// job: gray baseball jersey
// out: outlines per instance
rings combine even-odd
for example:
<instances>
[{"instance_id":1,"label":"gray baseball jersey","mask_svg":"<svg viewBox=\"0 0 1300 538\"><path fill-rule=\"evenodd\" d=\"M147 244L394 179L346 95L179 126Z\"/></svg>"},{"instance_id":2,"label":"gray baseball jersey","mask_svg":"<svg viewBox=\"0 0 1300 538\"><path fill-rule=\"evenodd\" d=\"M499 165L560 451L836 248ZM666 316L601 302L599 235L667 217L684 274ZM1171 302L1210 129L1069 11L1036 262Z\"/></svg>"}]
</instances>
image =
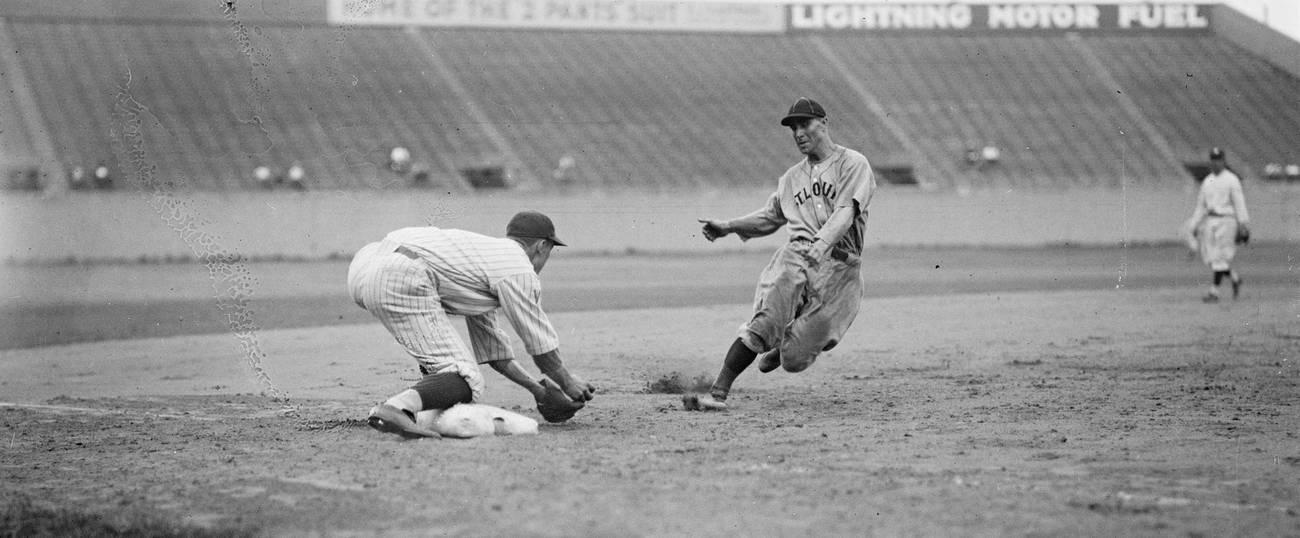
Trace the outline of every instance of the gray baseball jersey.
<instances>
[{"instance_id":1,"label":"gray baseball jersey","mask_svg":"<svg viewBox=\"0 0 1300 538\"><path fill-rule=\"evenodd\" d=\"M836 246L846 253L858 256L862 250L869 204L876 188L874 174L866 157L857 151L839 145L832 155L813 165L806 158L790 168L779 178L777 190L770 195L764 207L746 218L757 217L773 223L787 225L791 240L811 240L827 221L836 208L857 206L859 212L852 226Z\"/></svg>"}]
</instances>

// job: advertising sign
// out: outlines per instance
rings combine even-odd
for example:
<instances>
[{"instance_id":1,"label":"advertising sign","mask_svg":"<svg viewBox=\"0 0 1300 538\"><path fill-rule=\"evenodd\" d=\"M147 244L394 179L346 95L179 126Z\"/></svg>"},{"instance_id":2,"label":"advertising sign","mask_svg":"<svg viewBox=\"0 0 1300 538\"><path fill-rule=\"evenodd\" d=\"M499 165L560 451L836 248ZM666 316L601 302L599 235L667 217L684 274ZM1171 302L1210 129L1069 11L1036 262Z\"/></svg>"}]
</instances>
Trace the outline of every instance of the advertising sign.
<instances>
[{"instance_id":1,"label":"advertising sign","mask_svg":"<svg viewBox=\"0 0 1300 538\"><path fill-rule=\"evenodd\" d=\"M1210 6L1206 4L1094 4L1088 3L1066 4L1055 3L1033 4L880 4L855 3L791 4L789 23L791 30L853 30L866 31L889 30L968 30L972 31L1041 30L1115 30L1207 30L1210 26Z\"/></svg>"},{"instance_id":2,"label":"advertising sign","mask_svg":"<svg viewBox=\"0 0 1300 538\"><path fill-rule=\"evenodd\" d=\"M327 18L332 24L407 26L520 28L535 29L637 30L778 33L785 30L785 6L777 4L726 2L690 2L655 0L328 0Z\"/></svg>"}]
</instances>

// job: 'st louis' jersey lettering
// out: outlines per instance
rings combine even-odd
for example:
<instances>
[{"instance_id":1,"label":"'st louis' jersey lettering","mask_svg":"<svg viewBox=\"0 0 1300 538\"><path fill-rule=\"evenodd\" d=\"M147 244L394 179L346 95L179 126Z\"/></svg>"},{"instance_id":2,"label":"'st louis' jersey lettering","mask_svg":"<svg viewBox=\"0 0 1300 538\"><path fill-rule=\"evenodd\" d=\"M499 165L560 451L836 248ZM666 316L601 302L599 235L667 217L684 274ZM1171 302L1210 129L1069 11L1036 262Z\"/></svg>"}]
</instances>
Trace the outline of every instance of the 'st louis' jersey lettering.
<instances>
[{"instance_id":1,"label":"'st louis' jersey lettering","mask_svg":"<svg viewBox=\"0 0 1300 538\"><path fill-rule=\"evenodd\" d=\"M867 215L867 208L876 187L874 174L866 157L859 152L841 146L827 158L813 165L806 158L786 171L779 179L777 190L770 196L764 211L770 218L784 221L788 224L791 237L811 240L837 208L857 206L859 212L852 226L836 246L855 255L861 255Z\"/></svg>"}]
</instances>

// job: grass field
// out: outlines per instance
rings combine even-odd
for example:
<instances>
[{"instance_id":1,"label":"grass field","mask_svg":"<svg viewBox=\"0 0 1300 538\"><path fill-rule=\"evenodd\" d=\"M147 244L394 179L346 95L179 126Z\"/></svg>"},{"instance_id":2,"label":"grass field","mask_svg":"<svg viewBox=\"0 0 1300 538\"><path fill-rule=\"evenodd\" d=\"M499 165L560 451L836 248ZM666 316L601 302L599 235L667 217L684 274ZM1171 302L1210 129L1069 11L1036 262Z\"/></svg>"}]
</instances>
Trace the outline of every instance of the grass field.
<instances>
[{"instance_id":1,"label":"grass field","mask_svg":"<svg viewBox=\"0 0 1300 538\"><path fill-rule=\"evenodd\" d=\"M861 315L843 344L802 374L748 372L739 379L727 414L681 412L677 386L714 373L747 308L763 255L556 257L543 276L566 363L600 387L598 398L569 424L543 426L539 437L404 441L372 431L362 423L369 406L417 378L412 361L342 293L341 263L252 264L258 362L221 325L204 268L190 265L4 268L7 330L0 358L0 495L6 506L3 531L12 532L16 521L79 520L85 528L146 528L163 535L371 536L441 535L626 536L707 535L997 536L1012 535L1290 536L1300 534L1300 370L1300 282L1292 244L1250 246L1238 260L1248 282L1242 299L1208 306L1198 300L1208 273L1174 247L1094 249L891 249L872 251L863 265L868 287ZM485 402L536 416L528 396L490 372Z\"/></svg>"}]
</instances>

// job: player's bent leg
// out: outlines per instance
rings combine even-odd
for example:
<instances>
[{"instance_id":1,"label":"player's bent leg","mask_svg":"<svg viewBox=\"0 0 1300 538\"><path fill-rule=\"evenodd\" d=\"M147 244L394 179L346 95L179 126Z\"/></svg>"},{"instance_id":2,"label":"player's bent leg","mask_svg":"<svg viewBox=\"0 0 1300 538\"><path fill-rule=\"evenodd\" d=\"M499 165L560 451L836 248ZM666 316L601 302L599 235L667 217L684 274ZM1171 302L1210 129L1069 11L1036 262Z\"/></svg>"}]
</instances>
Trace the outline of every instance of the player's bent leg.
<instances>
[{"instance_id":1,"label":"player's bent leg","mask_svg":"<svg viewBox=\"0 0 1300 538\"><path fill-rule=\"evenodd\" d=\"M429 437L439 437L438 433L427 428L419 426L416 420L417 412L428 410L440 410L449 408L459 403L466 403L472 400L473 394L466 379L455 369L449 369L440 373L427 375L409 389L400 393L372 409L368 418L368 425L381 432L398 434L408 438Z\"/></svg>"},{"instance_id":2,"label":"player's bent leg","mask_svg":"<svg viewBox=\"0 0 1300 538\"><path fill-rule=\"evenodd\" d=\"M801 297L806 293L806 287L810 284L805 260L792 250L783 246L760 276L756 289L753 315L740 329L737 336L756 350L763 351L774 348L797 315L802 305Z\"/></svg>"},{"instance_id":3,"label":"player's bent leg","mask_svg":"<svg viewBox=\"0 0 1300 538\"><path fill-rule=\"evenodd\" d=\"M826 340L838 340L830 337L832 326L831 320L823 315L812 315L798 319L792 329L791 334L785 339L779 349L780 365L785 371L792 373L802 372L811 366L823 350L827 348Z\"/></svg>"},{"instance_id":4,"label":"player's bent leg","mask_svg":"<svg viewBox=\"0 0 1300 538\"><path fill-rule=\"evenodd\" d=\"M857 264L838 264L830 274L824 275L815 300L811 299L791 325L780 347L781 366L788 372L800 372L809 368L823 351L828 351L838 344L857 316L861 303L862 287Z\"/></svg>"},{"instance_id":5,"label":"player's bent leg","mask_svg":"<svg viewBox=\"0 0 1300 538\"><path fill-rule=\"evenodd\" d=\"M688 394L683 397L683 407L689 411L714 411L726 409L726 400L735 379L753 363L759 352L771 350L795 315L808 280L807 261L788 244L777 250L761 274L755 291L754 316L741 327L737 338L729 349L723 365L708 394Z\"/></svg>"},{"instance_id":6,"label":"player's bent leg","mask_svg":"<svg viewBox=\"0 0 1300 538\"><path fill-rule=\"evenodd\" d=\"M472 401L472 391L466 379L457 371L452 369L425 376L410 388L419 394L421 402L421 411L432 409L444 409L449 408L459 403L468 403Z\"/></svg>"}]
</instances>

